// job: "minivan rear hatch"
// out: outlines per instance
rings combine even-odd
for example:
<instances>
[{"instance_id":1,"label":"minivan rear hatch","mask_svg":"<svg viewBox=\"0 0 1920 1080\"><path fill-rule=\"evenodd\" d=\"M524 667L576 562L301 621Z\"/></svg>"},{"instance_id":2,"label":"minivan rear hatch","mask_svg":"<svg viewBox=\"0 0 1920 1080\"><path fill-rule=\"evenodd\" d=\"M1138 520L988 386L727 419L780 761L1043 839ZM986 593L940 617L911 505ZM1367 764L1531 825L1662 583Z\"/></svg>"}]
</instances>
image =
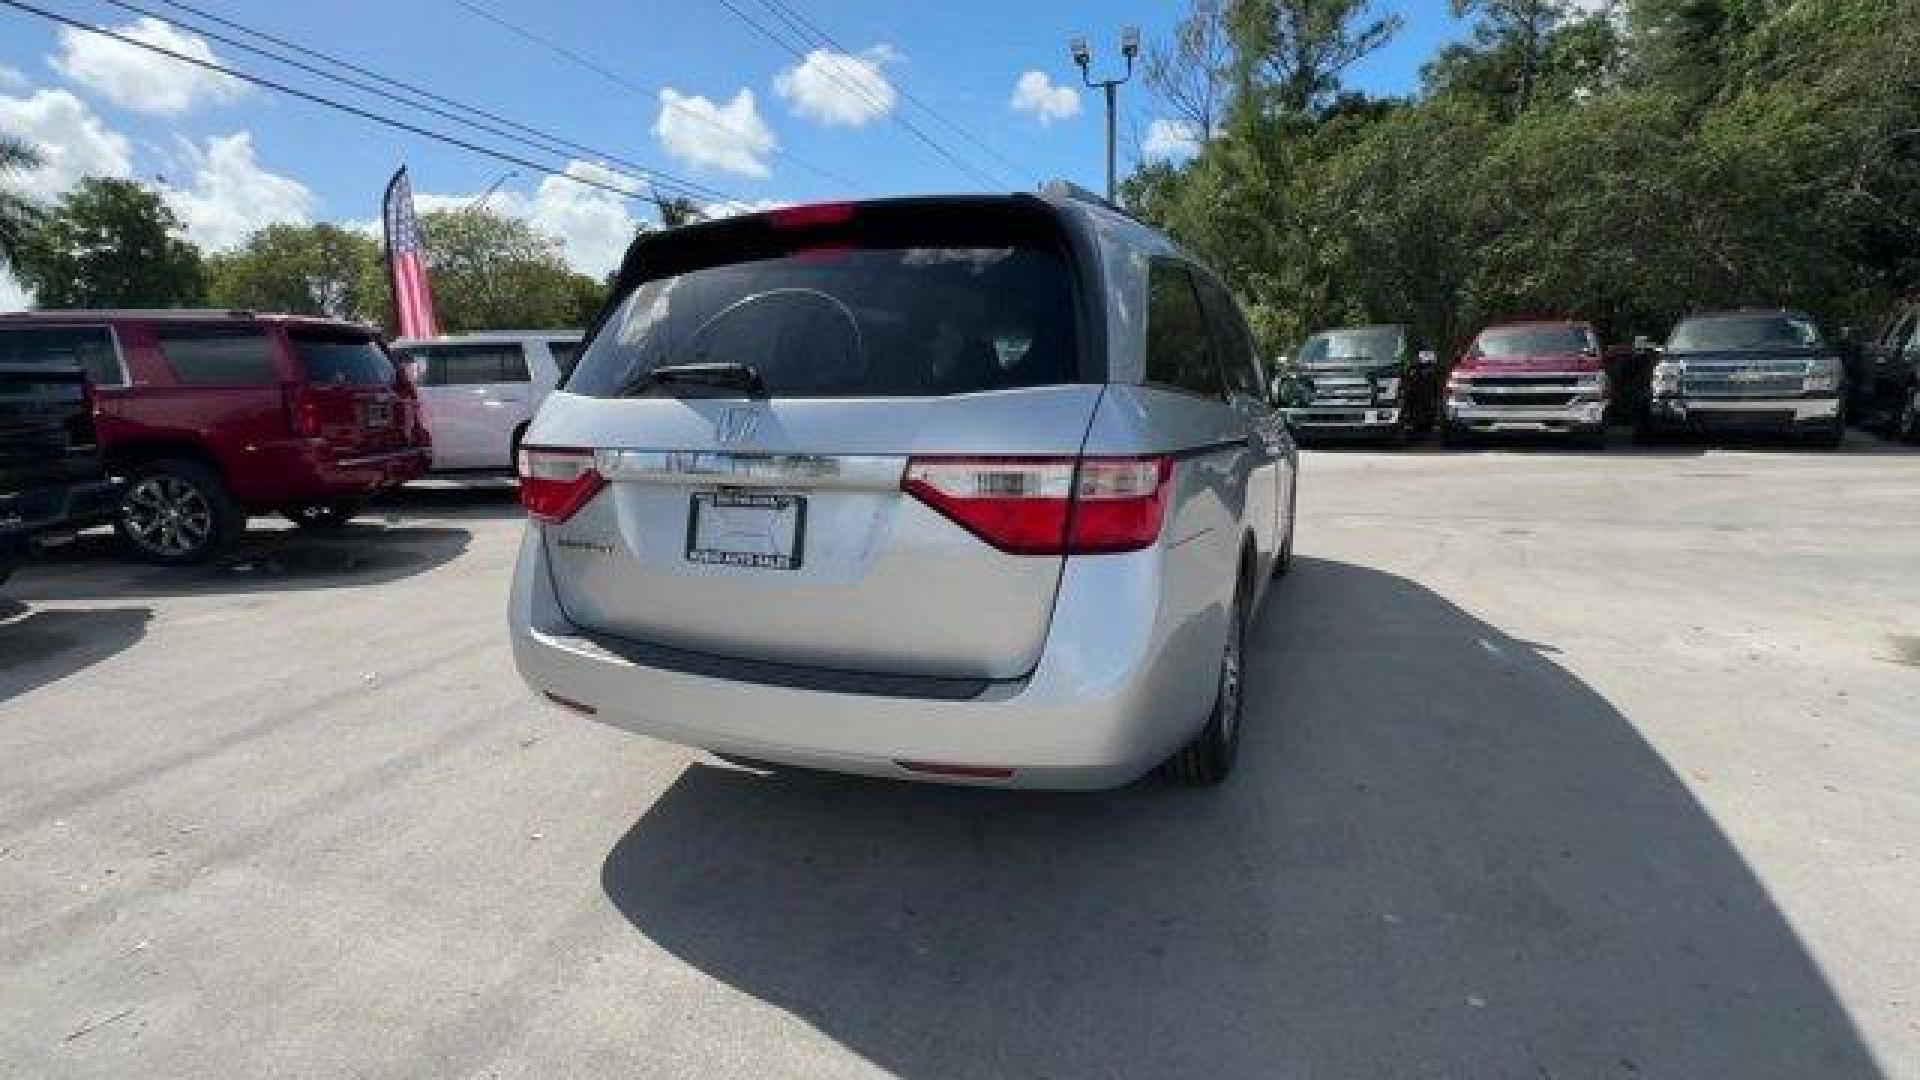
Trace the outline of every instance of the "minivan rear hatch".
<instances>
[{"instance_id":1,"label":"minivan rear hatch","mask_svg":"<svg viewBox=\"0 0 1920 1080\"><path fill-rule=\"evenodd\" d=\"M550 516L544 534L558 598L570 620L590 632L742 662L957 679L1013 679L1032 671L1046 635L1064 556L1025 554L902 490L910 459L1069 461L1081 451L1104 378L1086 299L1094 295L1063 223L1039 200L1017 197L808 206L708 224L640 240L628 257L616 299L564 389L548 400L527 443L536 472L548 447L591 452L595 481L586 503Z\"/></svg>"}]
</instances>

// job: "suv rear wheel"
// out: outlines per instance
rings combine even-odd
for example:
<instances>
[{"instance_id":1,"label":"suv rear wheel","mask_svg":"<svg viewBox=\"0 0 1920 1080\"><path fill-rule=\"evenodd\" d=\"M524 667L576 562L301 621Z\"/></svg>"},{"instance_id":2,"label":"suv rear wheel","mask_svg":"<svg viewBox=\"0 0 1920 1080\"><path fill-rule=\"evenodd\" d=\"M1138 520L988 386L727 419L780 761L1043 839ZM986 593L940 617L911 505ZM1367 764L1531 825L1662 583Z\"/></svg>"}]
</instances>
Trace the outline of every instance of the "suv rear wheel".
<instances>
[{"instance_id":1,"label":"suv rear wheel","mask_svg":"<svg viewBox=\"0 0 1920 1080\"><path fill-rule=\"evenodd\" d=\"M1920 386L1916 386L1908 394L1900 415L1895 433L1897 438L1910 443L1920 442Z\"/></svg>"},{"instance_id":2,"label":"suv rear wheel","mask_svg":"<svg viewBox=\"0 0 1920 1080\"><path fill-rule=\"evenodd\" d=\"M218 474L206 465L187 459L166 459L139 466L130 477L123 493L115 530L136 555L148 561L168 565L188 565L206 561L225 549L245 531L246 515L228 493Z\"/></svg>"},{"instance_id":3,"label":"suv rear wheel","mask_svg":"<svg viewBox=\"0 0 1920 1080\"><path fill-rule=\"evenodd\" d=\"M1235 765L1240 744L1244 705L1244 647L1246 635L1246 609L1248 588L1243 575L1230 615L1231 623L1217 682L1216 699L1208 722L1196 737L1165 763L1163 772L1167 779L1183 786L1214 786L1225 780Z\"/></svg>"}]
</instances>

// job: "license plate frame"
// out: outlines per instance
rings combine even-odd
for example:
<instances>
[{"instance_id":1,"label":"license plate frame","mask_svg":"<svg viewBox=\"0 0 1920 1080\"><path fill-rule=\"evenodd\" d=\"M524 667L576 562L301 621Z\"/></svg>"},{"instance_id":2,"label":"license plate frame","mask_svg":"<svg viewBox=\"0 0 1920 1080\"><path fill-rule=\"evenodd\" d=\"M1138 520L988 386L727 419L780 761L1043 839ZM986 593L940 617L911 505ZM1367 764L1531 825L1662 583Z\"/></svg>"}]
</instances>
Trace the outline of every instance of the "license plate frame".
<instances>
[{"instance_id":1,"label":"license plate frame","mask_svg":"<svg viewBox=\"0 0 1920 1080\"><path fill-rule=\"evenodd\" d=\"M698 565L790 571L800 569L804 563L807 507L806 496L791 493L728 489L691 492L688 503L685 560ZM721 536L757 536L764 531L765 550L715 546ZM724 520L709 521L709 515L730 511L737 511L731 529ZM704 522L721 534L702 530ZM765 511L763 516L750 511Z\"/></svg>"}]
</instances>

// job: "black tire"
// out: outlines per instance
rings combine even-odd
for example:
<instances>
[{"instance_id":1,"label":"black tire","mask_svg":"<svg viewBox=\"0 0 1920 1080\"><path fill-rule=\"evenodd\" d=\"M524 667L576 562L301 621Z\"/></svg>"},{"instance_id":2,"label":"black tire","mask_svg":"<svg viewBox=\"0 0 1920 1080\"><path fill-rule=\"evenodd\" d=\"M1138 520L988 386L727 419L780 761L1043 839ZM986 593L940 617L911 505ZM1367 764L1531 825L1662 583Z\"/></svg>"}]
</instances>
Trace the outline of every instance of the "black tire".
<instances>
[{"instance_id":1,"label":"black tire","mask_svg":"<svg viewBox=\"0 0 1920 1080\"><path fill-rule=\"evenodd\" d=\"M10 562L0 562L0 585L4 585L8 581L15 571L16 567Z\"/></svg>"},{"instance_id":2,"label":"black tire","mask_svg":"<svg viewBox=\"0 0 1920 1080\"><path fill-rule=\"evenodd\" d=\"M1577 445L1582 449L1592 452L1605 452L1609 439L1609 434L1606 428L1602 427L1596 431L1585 433L1578 437Z\"/></svg>"},{"instance_id":3,"label":"black tire","mask_svg":"<svg viewBox=\"0 0 1920 1080\"><path fill-rule=\"evenodd\" d=\"M1466 445L1466 436L1460 428L1443 420L1439 425L1440 442L1444 448L1457 449Z\"/></svg>"},{"instance_id":4,"label":"black tire","mask_svg":"<svg viewBox=\"0 0 1920 1080\"><path fill-rule=\"evenodd\" d=\"M331 529L343 527L361 512L362 505L354 500L335 503L298 507L283 511L283 516L299 527L309 529Z\"/></svg>"},{"instance_id":5,"label":"black tire","mask_svg":"<svg viewBox=\"0 0 1920 1080\"><path fill-rule=\"evenodd\" d=\"M1824 429L1813 432L1804 437L1804 444L1815 449L1836 450L1844 445L1846 434L1846 428L1844 422L1837 422L1829 429Z\"/></svg>"},{"instance_id":6,"label":"black tire","mask_svg":"<svg viewBox=\"0 0 1920 1080\"><path fill-rule=\"evenodd\" d=\"M1644 421L1636 425L1634 433L1634 440L1637 444L1645 446L1656 446L1665 444L1671 441L1670 433L1654 424Z\"/></svg>"},{"instance_id":7,"label":"black tire","mask_svg":"<svg viewBox=\"0 0 1920 1080\"><path fill-rule=\"evenodd\" d=\"M1895 426L1894 435L1899 440L1908 443L1920 443L1920 386L1910 391Z\"/></svg>"},{"instance_id":8,"label":"black tire","mask_svg":"<svg viewBox=\"0 0 1920 1080\"><path fill-rule=\"evenodd\" d=\"M216 470L190 459L162 459L134 468L124 488L115 527L122 541L135 556L160 565L191 565L206 562L230 547L246 530L246 513L230 495Z\"/></svg>"},{"instance_id":9,"label":"black tire","mask_svg":"<svg viewBox=\"0 0 1920 1080\"><path fill-rule=\"evenodd\" d=\"M1388 448L1401 449L1407 448L1412 440L1412 430L1406 421L1402 420L1394 425L1386 437L1385 444Z\"/></svg>"},{"instance_id":10,"label":"black tire","mask_svg":"<svg viewBox=\"0 0 1920 1080\"><path fill-rule=\"evenodd\" d=\"M1244 709L1244 649L1246 634L1246 584L1243 579L1236 590L1227 645L1224 651L1213 709L1206 724L1190 743L1174 754L1161 768L1165 779L1180 786L1195 787L1215 786L1223 782L1234 768L1239 750Z\"/></svg>"}]
</instances>

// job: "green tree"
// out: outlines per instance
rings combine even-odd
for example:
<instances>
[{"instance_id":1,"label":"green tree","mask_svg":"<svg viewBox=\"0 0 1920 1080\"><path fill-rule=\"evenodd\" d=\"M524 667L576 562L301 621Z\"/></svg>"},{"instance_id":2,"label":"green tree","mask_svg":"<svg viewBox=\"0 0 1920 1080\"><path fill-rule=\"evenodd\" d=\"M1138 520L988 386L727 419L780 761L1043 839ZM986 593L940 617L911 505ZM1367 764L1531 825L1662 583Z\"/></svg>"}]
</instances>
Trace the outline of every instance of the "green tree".
<instances>
[{"instance_id":1,"label":"green tree","mask_svg":"<svg viewBox=\"0 0 1920 1080\"><path fill-rule=\"evenodd\" d=\"M16 259L16 276L33 290L42 308L188 306L205 302L205 273L199 249L179 235L182 223L157 192L135 181L88 176L67 193L25 238Z\"/></svg>"},{"instance_id":2,"label":"green tree","mask_svg":"<svg viewBox=\"0 0 1920 1080\"><path fill-rule=\"evenodd\" d=\"M1347 69L1386 44L1403 24L1399 15L1373 16L1371 0L1228 0L1227 25L1234 49L1234 94L1238 104L1255 115L1305 115L1335 98Z\"/></svg>"},{"instance_id":3,"label":"green tree","mask_svg":"<svg viewBox=\"0 0 1920 1080\"><path fill-rule=\"evenodd\" d=\"M0 136L0 269L12 265L17 258L27 235L38 222L41 208L24 194L11 189L8 182L17 174L33 170L41 164L41 156L35 147L9 136Z\"/></svg>"},{"instance_id":4,"label":"green tree","mask_svg":"<svg viewBox=\"0 0 1920 1080\"><path fill-rule=\"evenodd\" d=\"M379 244L363 233L325 223L310 226L277 224L253 233L239 249L207 258L209 300L217 306L370 321L382 319L387 305Z\"/></svg>"},{"instance_id":5,"label":"green tree","mask_svg":"<svg viewBox=\"0 0 1920 1080\"><path fill-rule=\"evenodd\" d=\"M439 326L445 333L513 329L558 329L578 326L594 311L603 292L599 283L570 269L563 260L558 242L521 220L478 208L427 212L421 219Z\"/></svg>"}]
</instances>

